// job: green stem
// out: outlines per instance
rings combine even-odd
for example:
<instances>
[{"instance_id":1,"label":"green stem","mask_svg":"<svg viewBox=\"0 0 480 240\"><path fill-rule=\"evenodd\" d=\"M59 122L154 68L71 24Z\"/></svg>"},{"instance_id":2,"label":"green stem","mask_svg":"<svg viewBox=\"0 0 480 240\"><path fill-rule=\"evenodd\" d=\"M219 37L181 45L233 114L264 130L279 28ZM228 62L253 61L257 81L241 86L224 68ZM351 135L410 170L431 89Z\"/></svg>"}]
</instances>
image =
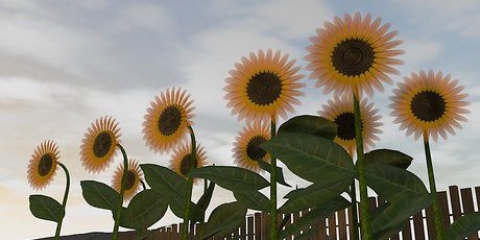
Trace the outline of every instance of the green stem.
<instances>
[{"instance_id":1,"label":"green stem","mask_svg":"<svg viewBox=\"0 0 480 240\"><path fill-rule=\"evenodd\" d=\"M434 199L432 209L433 207L434 220L434 224L436 232L436 239L439 240L443 240L444 236L442 224L440 208L438 198L435 182L433 166L430 149L428 137L428 133L424 131L423 136L424 134L424 145L426 157L428 174L429 177L430 191L433 195Z\"/></svg>"},{"instance_id":2,"label":"green stem","mask_svg":"<svg viewBox=\"0 0 480 240\"><path fill-rule=\"evenodd\" d=\"M360 218L363 240L371 240L372 238L370 226L370 215L368 201L368 196L366 180L365 169L364 156L363 141L361 121L360 104L358 100L356 94L353 95L354 101L355 129L356 144L357 156L357 167L359 184L360 196L360 208L361 216Z\"/></svg>"},{"instance_id":3,"label":"green stem","mask_svg":"<svg viewBox=\"0 0 480 240\"><path fill-rule=\"evenodd\" d=\"M270 203L269 230L270 235L269 239L272 240L277 240L278 238L277 219L277 180L276 182L277 176L277 167L276 158L272 156L271 157L270 165L271 163L270 177ZM271 124L271 138L274 138L276 134L276 124L274 119L272 117Z\"/></svg>"},{"instance_id":4,"label":"green stem","mask_svg":"<svg viewBox=\"0 0 480 240\"><path fill-rule=\"evenodd\" d=\"M64 195L62 203L62 206L66 213L66 206L69 193L70 185L70 175L68 170L65 165L59 162L57 162L60 167L65 171L66 177L66 186ZM57 226L55 234L55 240L57 240L60 238L60 234L62 226L63 220L65 216L61 218L57 224Z\"/></svg>"},{"instance_id":5,"label":"green stem","mask_svg":"<svg viewBox=\"0 0 480 240\"><path fill-rule=\"evenodd\" d=\"M359 240L358 229L359 231L358 217L358 213L356 195L357 197L356 188L356 182L357 181L353 180L351 186L351 190L350 194L351 198L352 218L351 223L352 221L352 228L353 240Z\"/></svg>"},{"instance_id":6,"label":"green stem","mask_svg":"<svg viewBox=\"0 0 480 240\"><path fill-rule=\"evenodd\" d=\"M113 231L112 238L113 240L117 240L118 239L118 235L120 224L121 214L126 183L128 170L128 158L125 149L119 144L115 145L121 150L124 162L124 170L122 176L120 191L120 195L119 200L117 206L116 214L114 215L115 219L114 229Z\"/></svg>"},{"instance_id":7,"label":"green stem","mask_svg":"<svg viewBox=\"0 0 480 240\"><path fill-rule=\"evenodd\" d=\"M184 221L182 228L181 237L182 240L187 240L188 236L190 218L191 210L191 200L193 188L193 178L191 177L187 177L187 188L186 197L185 202L186 200L186 206L185 210ZM187 126L190 132L191 142L191 152L190 156L191 158L190 165L190 169L195 168L197 167L196 158L196 141L193 129L191 126Z\"/></svg>"}]
</instances>

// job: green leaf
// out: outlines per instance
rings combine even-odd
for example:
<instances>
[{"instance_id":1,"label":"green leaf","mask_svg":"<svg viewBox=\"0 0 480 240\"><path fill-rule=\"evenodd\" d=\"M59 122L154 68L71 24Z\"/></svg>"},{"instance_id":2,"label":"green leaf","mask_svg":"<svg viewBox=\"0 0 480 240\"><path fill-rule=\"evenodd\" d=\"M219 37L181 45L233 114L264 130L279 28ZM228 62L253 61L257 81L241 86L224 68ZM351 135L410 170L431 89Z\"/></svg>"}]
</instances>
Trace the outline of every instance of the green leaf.
<instances>
[{"instance_id":1,"label":"green leaf","mask_svg":"<svg viewBox=\"0 0 480 240\"><path fill-rule=\"evenodd\" d=\"M54 199L48 196L42 195L30 195L29 198L30 205L29 206L31 213L36 217L40 219L58 222L64 218L65 214L65 210L63 206Z\"/></svg>"},{"instance_id":2,"label":"green leaf","mask_svg":"<svg viewBox=\"0 0 480 240\"><path fill-rule=\"evenodd\" d=\"M350 202L341 196L338 196L330 201L323 204L317 206L312 210L298 219L292 224L288 226L282 231L281 230L279 238L283 239L295 234L295 239L300 236L300 230L305 232L309 229L307 228L312 225L320 219L325 217L335 212L346 208L350 206ZM306 236L309 234L301 234Z\"/></svg>"},{"instance_id":3,"label":"green leaf","mask_svg":"<svg viewBox=\"0 0 480 240\"><path fill-rule=\"evenodd\" d=\"M243 204L248 208L254 210L265 212L269 212L270 202L268 198L264 195L261 193L257 191L253 191L251 192L234 192L234 195L238 202L239 202Z\"/></svg>"},{"instance_id":4,"label":"green leaf","mask_svg":"<svg viewBox=\"0 0 480 240\"><path fill-rule=\"evenodd\" d=\"M109 210L115 213L117 207L120 200L120 196L118 192L113 189L109 186L103 183L94 181L81 181L82 194L87 203L92 206L97 208Z\"/></svg>"},{"instance_id":5,"label":"green leaf","mask_svg":"<svg viewBox=\"0 0 480 240\"><path fill-rule=\"evenodd\" d=\"M187 183L185 179L170 169L169 168L153 164L141 164L140 166L145 176L145 178L149 186L154 190L162 194L172 196L172 198L184 199L187 188Z\"/></svg>"},{"instance_id":6,"label":"green leaf","mask_svg":"<svg viewBox=\"0 0 480 240\"><path fill-rule=\"evenodd\" d=\"M313 182L320 182L340 180L349 178L353 179L356 175L356 171L351 158L344 148L330 140L323 138L301 133L283 133L262 144L261 147L280 160L296 175L306 180Z\"/></svg>"},{"instance_id":7,"label":"green leaf","mask_svg":"<svg viewBox=\"0 0 480 240\"><path fill-rule=\"evenodd\" d=\"M406 219L405 221L397 223L388 228L378 231L373 234L373 238L376 239L388 239L394 235L395 234L401 231L405 226L409 220L410 219ZM384 203L372 211L371 216L372 220L378 216L386 209L390 206L390 203Z\"/></svg>"},{"instance_id":8,"label":"green leaf","mask_svg":"<svg viewBox=\"0 0 480 240\"><path fill-rule=\"evenodd\" d=\"M205 214L206 210L208 207L210 203L213 193L215 187L215 183L214 182L210 182L209 186L197 202L196 206L192 210L191 220L195 222L204 222Z\"/></svg>"},{"instance_id":9,"label":"green leaf","mask_svg":"<svg viewBox=\"0 0 480 240\"><path fill-rule=\"evenodd\" d=\"M301 115L302 116L297 116L290 119L284 123L279 127L278 134L289 133L301 133L313 135L324 138L332 140L336 137L337 132L337 128L336 124L319 116Z\"/></svg>"},{"instance_id":10,"label":"green leaf","mask_svg":"<svg viewBox=\"0 0 480 240\"><path fill-rule=\"evenodd\" d=\"M171 209L172 213L179 218L184 219L185 217L186 201L185 197L181 198L176 198L171 195L167 195L168 200L170 209ZM191 201L191 209L195 209L196 208L196 204L195 203Z\"/></svg>"},{"instance_id":11,"label":"green leaf","mask_svg":"<svg viewBox=\"0 0 480 240\"><path fill-rule=\"evenodd\" d=\"M159 194L153 190L147 189L135 195L129 203L128 207L122 215L122 226L138 230L139 231L146 229L158 221L163 217L167 210L168 204L166 196Z\"/></svg>"},{"instance_id":12,"label":"green leaf","mask_svg":"<svg viewBox=\"0 0 480 240\"><path fill-rule=\"evenodd\" d=\"M456 220L445 233L445 236L447 240L454 240L463 239L476 233L480 230L480 213L476 212L477 213L468 213L461 217Z\"/></svg>"},{"instance_id":13,"label":"green leaf","mask_svg":"<svg viewBox=\"0 0 480 240\"><path fill-rule=\"evenodd\" d=\"M372 220L371 225L372 233L375 234L384 232L389 229L395 228L398 224L403 223L411 216L424 209L430 205L433 201L433 195L429 193L424 194L412 195L406 197L402 199L398 199L394 202L390 202L390 204L374 218Z\"/></svg>"},{"instance_id":14,"label":"green leaf","mask_svg":"<svg viewBox=\"0 0 480 240\"><path fill-rule=\"evenodd\" d=\"M400 199L407 199L411 197L428 193L427 189L421 180L414 174L406 170L383 164L372 164L366 166L365 170L367 185L373 189L376 193L384 198L388 202L392 203Z\"/></svg>"},{"instance_id":15,"label":"green leaf","mask_svg":"<svg viewBox=\"0 0 480 240\"><path fill-rule=\"evenodd\" d=\"M186 175L192 177L203 178L214 182L221 187L231 191L237 192L246 191L246 192L259 190L269 186L269 182L260 175L254 172L243 168L227 166L209 166L201 168L193 169Z\"/></svg>"},{"instance_id":16,"label":"green leaf","mask_svg":"<svg viewBox=\"0 0 480 240\"><path fill-rule=\"evenodd\" d=\"M283 169L277 166L276 169L276 175L277 177L276 182L277 182L282 185L287 187L291 187L291 185L290 185L285 181L283 173ZM262 160L259 160L257 161L261 169L262 169L268 172L269 174L271 171L271 164L268 163Z\"/></svg>"},{"instance_id":17,"label":"green leaf","mask_svg":"<svg viewBox=\"0 0 480 240\"><path fill-rule=\"evenodd\" d=\"M243 204L236 202L231 202L220 205L212 211L208 221L204 227L202 239L208 239L214 236L220 238L230 233L234 230L238 228L245 220L245 216L247 212L247 208Z\"/></svg>"},{"instance_id":18,"label":"green leaf","mask_svg":"<svg viewBox=\"0 0 480 240\"><path fill-rule=\"evenodd\" d=\"M368 164L379 163L388 165L401 168L403 169L407 169L410 165L413 159L413 158L399 151L388 149L378 149L369 152L365 154L365 162Z\"/></svg>"},{"instance_id":19,"label":"green leaf","mask_svg":"<svg viewBox=\"0 0 480 240\"><path fill-rule=\"evenodd\" d=\"M345 180L335 182L315 183L306 188L293 190L286 195L285 198L290 198L279 208L279 212L284 213L292 213L302 211L311 208L316 207L334 200L343 192L347 190L352 182L349 178Z\"/></svg>"}]
</instances>

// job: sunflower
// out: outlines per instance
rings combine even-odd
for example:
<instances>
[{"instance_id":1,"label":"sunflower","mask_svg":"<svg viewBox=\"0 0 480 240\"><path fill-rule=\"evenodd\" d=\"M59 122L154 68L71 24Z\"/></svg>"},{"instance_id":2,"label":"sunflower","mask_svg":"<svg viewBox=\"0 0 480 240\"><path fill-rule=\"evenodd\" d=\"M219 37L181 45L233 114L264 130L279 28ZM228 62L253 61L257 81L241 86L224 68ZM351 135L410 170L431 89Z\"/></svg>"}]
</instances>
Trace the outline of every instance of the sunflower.
<instances>
[{"instance_id":1,"label":"sunflower","mask_svg":"<svg viewBox=\"0 0 480 240\"><path fill-rule=\"evenodd\" d=\"M464 99L469 95L461 92L465 87L457 85L458 80L452 80L449 74L444 76L441 71L435 73L431 70L427 73L421 70L418 74L412 73L410 77L405 77L403 83L398 83L398 88L393 90L394 94L390 99L394 102L390 106L393 110L390 114L395 117L394 122L400 124L400 130L407 129L407 136L414 134L415 139L418 139L423 133L425 137L431 136L435 142L438 138L438 135L445 139L447 138L447 132L453 135L455 134L454 128L462 129L459 121L468 121L463 115L469 112L465 107L470 103Z\"/></svg>"},{"instance_id":2,"label":"sunflower","mask_svg":"<svg viewBox=\"0 0 480 240\"><path fill-rule=\"evenodd\" d=\"M323 29L317 29L317 35L311 38L311 44L307 48L308 54L305 59L310 62L305 69L312 71L309 77L316 80L316 86L319 87L323 86L325 94L333 91L337 95L345 91L352 92L359 96L362 91L365 91L369 96L373 96L373 88L383 91L382 82L392 83L391 78L386 74L400 74L397 70L390 65L400 65L403 61L393 58L403 53L402 50L394 49L403 42L401 40L392 40L397 35L397 31L388 32L390 24L381 25L381 19L377 18L372 22L371 15L367 14L364 18L357 12L353 17L346 13L344 18L335 17L333 23L329 22L325 22Z\"/></svg>"},{"instance_id":3,"label":"sunflower","mask_svg":"<svg viewBox=\"0 0 480 240\"><path fill-rule=\"evenodd\" d=\"M140 181L142 181L143 175L140 169L138 162L131 158L128 162L128 168L126 176L126 184L124 187L125 190L124 195L124 200L129 200L139 191L140 187ZM113 178L112 183L112 187L119 193L121 189L122 177L124 173L124 166L123 164L116 168Z\"/></svg>"},{"instance_id":4,"label":"sunflower","mask_svg":"<svg viewBox=\"0 0 480 240\"><path fill-rule=\"evenodd\" d=\"M274 52L270 49L265 53L260 50L257 55L250 53L249 58L243 57L240 63L235 63L235 69L230 71L230 75L226 80L227 86L223 88L227 93L224 98L228 100L227 106L232 108L232 114L238 114L238 120L246 119L249 120L270 120L280 116L287 119L287 112L294 112L293 104L299 105L301 103L295 98L304 94L298 89L306 85L298 82L304 76L301 74L297 74L301 67L294 67L295 60L288 61L289 54L282 55L280 51Z\"/></svg>"},{"instance_id":5,"label":"sunflower","mask_svg":"<svg viewBox=\"0 0 480 240\"><path fill-rule=\"evenodd\" d=\"M175 149L170 161L170 168L181 176L185 176L190 170L192 168L191 163L191 155L192 157L191 148L191 144L186 144L186 143L181 146ZM195 168L200 168L205 165L206 159L205 152L203 146L197 144L196 153L196 164Z\"/></svg>"},{"instance_id":6,"label":"sunflower","mask_svg":"<svg viewBox=\"0 0 480 240\"><path fill-rule=\"evenodd\" d=\"M190 120L195 116L192 113L193 107L192 105L193 101L189 99L191 95L187 95L184 90L172 88L174 89L168 89L155 98L155 101L151 102L151 107L147 109L147 113L144 117L143 127L144 139L151 150L158 151L162 153L172 149L177 143L182 141L188 132L188 127L194 123Z\"/></svg>"},{"instance_id":7,"label":"sunflower","mask_svg":"<svg viewBox=\"0 0 480 240\"><path fill-rule=\"evenodd\" d=\"M116 145L120 143L119 137L121 136L118 125L112 117L106 116L96 120L88 130L83 139L80 152L82 164L89 172L97 173L108 167L115 154Z\"/></svg>"},{"instance_id":8,"label":"sunflower","mask_svg":"<svg viewBox=\"0 0 480 240\"><path fill-rule=\"evenodd\" d=\"M270 126L266 122L262 121L262 122L259 121L246 125L239 133L234 144L233 155L236 165L256 172L262 172L258 162L260 159L266 162L270 162L270 157L268 153L260 147L260 145L270 139Z\"/></svg>"},{"instance_id":9,"label":"sunflower","mask_svg":"<svg viewBox=\"0 0 480 240\"><path fill-rule=\"evenodd\" d=\"M329 100L327 105L322 105L322 110L318 111L321 116L333 122L337 125L337 135L334 140L335 142L344 147L351 156L354 155L356 148L356 138L354 119L353 97L350 95L344 95L340 98L336 96L333 100ZM378 113L378 109L374 109L373 103L368 103L365 99L360 102L361 122L361 127L364 144L366 149L375 145L374 142L379 140L378 134L383 132L377 128L383 125L383 124L377 121L382 117L379 115L375 115Z\"/></svg>"},{"instance_id":10,"label":"sunflower","mask_svg":"<svg viewBox=\"0 0 480 240\"><path fill-rule=\"evenodd\" d=\"M36 149L32 155L28 167L28 171L27 171L29 183L33 189L39 190L44 189L50 182L55 174L59 157L59 151L56 143L50 140L48 140L43 142L38 145Z\"/></svg>"}]
</instances>

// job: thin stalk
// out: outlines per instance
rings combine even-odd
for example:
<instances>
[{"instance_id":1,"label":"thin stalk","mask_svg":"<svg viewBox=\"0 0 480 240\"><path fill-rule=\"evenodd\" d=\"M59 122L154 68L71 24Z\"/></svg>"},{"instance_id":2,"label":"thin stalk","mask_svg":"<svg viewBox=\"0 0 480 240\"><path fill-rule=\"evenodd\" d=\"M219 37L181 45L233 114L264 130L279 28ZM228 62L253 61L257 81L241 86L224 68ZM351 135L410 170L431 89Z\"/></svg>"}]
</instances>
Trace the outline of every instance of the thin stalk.
<instances>
[{"instance_id":1,"label":"thin stalk","mask_svg":"<svg viewBox=\"0 0 480 240\"><path fill-rule=\"evenodd\" d=\"M426 157L428 176L429 176L430 192L433 194L434 198L433 205L432 205L434 217L434 223L436 234L436 239L439 240L443 240L444 238L443 228L442 225L440 208L438 198L435 182L435 180L432 160L430 148L429 143L428 134L425 130L423 134L424 140L424 145Z\"/></svg>"},{"instance_id":2,"label":"thin stalk","mask_svg":"<svg viewBox=\"0 0 480 240\"><path fill-rule=\"evenodd\" d=\"M363 139L361 125L361 120L360 105L356 95L354 93L354 104L355 126L355 132L357 155L357 169L359 177L360 203L360 208L361 216L360 218L362 234L362 240L370 240L372 239L370 223L371 220L370 217L368 201L368 196L366 180L365 169L364 156Z\"/></svg>"},{"instance_id":3,"label":"thin stalk","mask_svg":"<svg viewBox=\"0 0 480 240\"><path fill-rule=\"evenodd\" d=\"M65 171L66 177L66 186L64 195L62 203L62 206L66 213L66 206L69 193L70 185L70 175L68 170L65 165L59 162L57 162L60 167ZM61 218L57 224L55 235L55 240L61 239L60 238L60 234L62 226L63 220L65 216Z\"/></svg>"},{"instance_id":4,"label":"thin stalk","mask_svg":"<svg viewBox=\"0 0 480 240\"><path fill-rule=\"evenodd\" d=\"M351 186L351 190L350 194L351 198L352 216L352 226L353 240L359 240L359 236L358 232L359 228L358 219L358 213L356 197L357 196L356 189L356 182L357 181L353 180Z\"/></svg>"},{"instance_id":5,"label":"thin stalk","mask_svg":"<svg viewBox=\"0 0 480 240\"><path fill-rule=\"evenodd\" d=\"M278 239L277 218L277 183L276 181L277 177L277 173L276 166L277 168L276 158L272 156L271 155L270 165L271 163L270 178L270 201L269 232L270 240L276 240ZM272 118L271 123L271 138L274 138L276 134L276 124L274 118Z\"/></svg>"},{"instance_id":6,"label":"thin stalk","mask_svg":"<svg viewBox=\"0 0 480 240\"><path fill-rule=\"evenodd\" d=\"M184 219L184 222L182 227L181 238L183 240L187 240L188 236L189 227L191 210L191 200L193 188L193 178L191 177L187 177L187 185L186 200L185 198L186 204ZM193 129L190 125L188 128L190 133L191 141L191 152L190 156L191 158L190 165L190 169L196 168L197 167L196 158L196 141Z\"/></svg>"},{"instance_id":7,"label":"thin stalk","mask_svg":"<svg viewBox=\"0 0 480 240\"><path fill-rule=\"evenodd\" d=\"M117 240L118 238L118 233L120 224L121 214L125 189L126 182L127 178L128 168L128 158L125 149L119 144L115 145L121 150L124 162L124 171L123 171L121 184L120 191L120 195L119 199L115 216L115 222L112 237L113 240Z\"/></svg>"}]
</instances>

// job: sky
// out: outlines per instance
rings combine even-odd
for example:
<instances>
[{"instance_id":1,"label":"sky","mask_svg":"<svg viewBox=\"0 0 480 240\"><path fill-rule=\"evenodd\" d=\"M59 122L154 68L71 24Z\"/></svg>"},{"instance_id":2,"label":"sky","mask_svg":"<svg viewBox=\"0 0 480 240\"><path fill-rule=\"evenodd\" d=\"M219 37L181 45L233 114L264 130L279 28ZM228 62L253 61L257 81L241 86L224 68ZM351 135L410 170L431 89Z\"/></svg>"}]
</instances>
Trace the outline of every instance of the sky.
<instances>
[{"instance_id":1,"label":"sky","mask_svg":"<svg viewBox=\"0 0 480 240\"><path fill-rule=\"evenodd\" d=\"M59 169L50 186L38 192L29 186L26 172L31 155L38 144L48 138L58 143L61 159L70 171L72 184L62 231L62 235L99 231L108 232L114 228L110 212L90 207L81 196L80 180L95 180L110 184L115 167L122 162L118 157L111 166L100 174L90 174L81 165L79 158L80 145L84 134L95 119L107 115L115 117L121 129L123 145L129 156L143 163L151 163L168 166L171 154L157 154L148 150L143 140L142 125L144 115L154 97L169 88L180 87L190 93L195 105L194 128L198 142L205 147L208 164L233 165L232 150L235 137L245 124L231 114L224 99L225 78L242 56L269 48L287 53L303 68L309 39L324 22L347 13L371 13L374 18L381 17L384 23L391 23L391 30L397 30L405 54L399 57L405 64L397 68L402 74L391 77L396 84L411 73L430 69L449 73L463 85L470 101L468 121L456 135L431 144L438 190L445 190L452 184L461 188L480 186L480 167L475 149L480 139L480 128L476 127L480 122L480 88L478 66L480 27L480 3L475 0L452 1L444 0L329 1L325 0L248 0L162 1L66 0L60 1L0 0L0 167L0 239L33 239L55 235L55 223L37 219L28 210L28 196L32 194L46 194L61 202L65 185L65 174ZM382 133L375 147L399 150L414 158L410 170L428 184L423 144L409 137L394 124L388 106L394 85L386 85L384 93L376 92L372 100L382 116ZM290 117L303 114L314 115L333 95L314 87L314 81L306 77L301 81L307 84L304 97L298 98L302 103ZM234 200L230 192L217 188L212 201L213 206ZM154 227L181 222L169 212ZM292 186L306 184L288 172L285 176ZM279 188L280 196L292 189ZM201 192L201 187L195 187L194 198ZM309 72L302 69L302 73L308 76Z\"/></svg>"}]
</instances>

